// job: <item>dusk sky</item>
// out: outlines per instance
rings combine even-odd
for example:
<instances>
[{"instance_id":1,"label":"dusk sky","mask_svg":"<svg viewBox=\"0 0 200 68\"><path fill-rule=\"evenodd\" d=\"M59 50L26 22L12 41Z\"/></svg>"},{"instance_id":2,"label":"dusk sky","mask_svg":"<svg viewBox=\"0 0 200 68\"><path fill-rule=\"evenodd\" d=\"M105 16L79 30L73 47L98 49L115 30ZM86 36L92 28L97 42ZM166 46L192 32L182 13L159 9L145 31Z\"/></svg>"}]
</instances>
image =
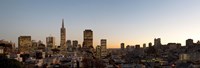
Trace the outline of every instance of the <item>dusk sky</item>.
<instances>
[{"instance_id":1,"label":"dusk sky","mask_svg":"<svg viewBox=\"0 0 200 68\"><path fill-rule=\"evenodd\" d=\"M99 45L100 43L100 39L107 39L107 44L108 48L120 48L120 43L124 42L127 45L131 45L140 44L152 42L154 38L161 38L162 44L166 44L169 42L178 42L185 46L185 40L189 38L193 38L195 43L198 40L200 40L200 0L31 0L0 0L0 39L2 39L15 42L17 46L18 37L22 35L29 35L33 38L31 39L36 41L41 40L46 44L46 37L50 35L56 37L56 44L59 45L60 43L60 34L61 22L63 18L65 21L65 27L67 30L67 40L78 40L80 44L82 44L83 38L83 31L86 29L92 29L94 36L94 46Z\"/></svg>"}]
</instances>

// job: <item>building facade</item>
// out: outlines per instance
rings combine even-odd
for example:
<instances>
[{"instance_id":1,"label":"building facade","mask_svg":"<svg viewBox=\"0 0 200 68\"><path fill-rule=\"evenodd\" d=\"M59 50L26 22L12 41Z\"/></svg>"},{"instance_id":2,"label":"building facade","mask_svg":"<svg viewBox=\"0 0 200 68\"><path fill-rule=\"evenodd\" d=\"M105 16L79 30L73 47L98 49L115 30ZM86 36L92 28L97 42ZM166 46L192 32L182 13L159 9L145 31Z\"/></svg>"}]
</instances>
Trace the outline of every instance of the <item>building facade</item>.
<instances>
[{"instance_id":1,"label":"building facade","mask_svg":"<svg viewBox=\"0 0 200 68\"><path fill-rule=\"evenodd\" d=\"M162 44L161 43L161 39L159 38L155 38L154 41L154 46L157 47L161 46Z\"/></svg>"},{"instance_id":2,"label":"building facade","mask_svg":"<svg viewBox=\"0 0 200 68\"><path fill-rule=\"evenodd\" d=\"M64 26L64 19L62 19L62 26L60 30L60 46L63 50L64 49L66 48L66 30Z\"/></svg>"},{"instance_id":3,"label":"building facade","mask_svg":"<svg viewBox=\"0 0 200 68\"><path fill-rule=\"evenodd\" d=\"M123 43L121 43L121 50L124 50L125 48L125 44Z\"/></svg>"},{"instance_id":4,"label":"building facade","mask_svg":"<svg viewBox=\"0 0 200 68\"><path fill-rule=\"evenodd\" d=\"M50 36L46 38L46 43L47 47L51 49L54 48L55 48L55 37L51 36Z\"/></svg>"},{"instance_id":5,"label":"building facade","mask_svg":"<svg viewBox=\"0 0 200 68\"><path fill-rule=\"evenodd\" d=\"M32 45L31 36L22 36L18 37L18 42L19 50L20 52L24 52L27 53L28 52L29 54L29 51Z\"/></svg>"},{"instance_id":6,"label":"building facade","mask_svg":"<svg viewBox=\"0 0 200 68\"><path fill-rule=\"evenodd\" d=\"M193 39L187 39L186 42L186 46L192 46L193 44Z\"/></svg>"},{"instance_id":7,"label":"building facade","mask_svg":"<svg viewBox=\"0 0 200 68\"><path fill-rule=\"evenodd\" d=\"M68 52L72 52L73 51L73 47L71 41L72 40L67 40L66 44L67 46L67 50Z\"/></svg>"},{"instance_id":8,"label":"building facade","mask_svg":"<svg viewBox=\"0 0 200 68\"><path fill-rule=\"evenodd\" d=\"M88 48L93 48L93 31L89 29L87 29L84 31L84 35L83 39L84 37L83 41L84 39L83 43L83 47Z\"/></svg>"},{"instance_id":9,"label":"building facade","mask_svg":"<svg viewBox=\"0 0 200 68\"><path fill-rule=\"evenodd\" d=\"M143 47L144 48L146 48L146 44L144 42Z\"/></svg>"},{"instance_id":10,"label":"building facade","mask_svg":"<svg viewBox=\"0 0 200 68\"><path fill-rule=\"evenodd\" d=\"M97 58L101 58L101 47L102 46L98 45L96 47L96 56Z\"/></svg>"},{"instance_id":11,"label":"building facade","mask_svg":"<svg viewBox=\"0 0 200 68\"><path fill-rule=\"evenodd\" d=\"M77 50L78 46L78 41L77 40L73 40L72 42L73 48L73 50Z\"/></svg>"},{"instance_id":12,"label":"building facade","mask_svg":"<svg viewBox=\"0 0 200 68\"><path fill-rule=\"evenodd\" d=\"M107 56L107 40L105 39L101 39L101 56L103 57Z\"/></svg>"}]
</instances>

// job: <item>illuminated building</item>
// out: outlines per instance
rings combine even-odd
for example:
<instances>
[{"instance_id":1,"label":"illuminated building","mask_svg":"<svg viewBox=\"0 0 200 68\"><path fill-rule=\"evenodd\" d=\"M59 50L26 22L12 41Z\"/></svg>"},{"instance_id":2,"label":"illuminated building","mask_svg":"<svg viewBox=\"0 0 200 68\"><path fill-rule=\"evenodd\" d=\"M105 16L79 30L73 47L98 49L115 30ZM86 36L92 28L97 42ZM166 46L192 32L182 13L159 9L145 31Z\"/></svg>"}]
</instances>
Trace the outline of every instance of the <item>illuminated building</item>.
<instances>
[{"instance_id":1,"label":"illuminated building","mask_svg":"<svg viewBox=\"0 0 200 68\"><path fill-rule=\"evenodd\" d=\"M20 36L19 38L18 36L18 41L19 51L21 52L25 52L25 53L29 52L30 48L32 45L31 36Z\"/></svg>"},{"instance_id":2,"label":"illuminated building","mask_svg":"<svg viewBox=\"0 0 200 68\"><path fill-rule=\"evenodd\" d=\"M101 39L101 56L104 57L107 55L107 44L106 39Z\"/></svg>"},{"instance_id":3,"label":"illuminated building","mask_svg":"<svg viewBox=\"0 0 200 68\"><path fill-rule=\"evenodd\" d=\"M51 48L55 48L55 37L51 36L50 36L46 38L46 41L47 47L53 49Z\"/></svg>"},{"instance_id":4,"label":"illuminated building","mask_svg":"<svg viewBox=\"0 0 200 68\"><path fill-rule=\"evenodd\" d=\"M93 31L89 29L86 29L84 32L84 36L83 39L84 37L83 42L83 47L91 49L89 48L93 48Z\"/></svg>"},{"instance_id":5,"label":"illuminated building","mask_svg":"<svg viewBox=\"0 0 200 68\"><path fill-rule=\"evenodd\" d=\"M66 48L66 30L64 26L64 19L62 19L62 26L60 30L60 47L64 49Z\"/></svg>"}]
</instances>

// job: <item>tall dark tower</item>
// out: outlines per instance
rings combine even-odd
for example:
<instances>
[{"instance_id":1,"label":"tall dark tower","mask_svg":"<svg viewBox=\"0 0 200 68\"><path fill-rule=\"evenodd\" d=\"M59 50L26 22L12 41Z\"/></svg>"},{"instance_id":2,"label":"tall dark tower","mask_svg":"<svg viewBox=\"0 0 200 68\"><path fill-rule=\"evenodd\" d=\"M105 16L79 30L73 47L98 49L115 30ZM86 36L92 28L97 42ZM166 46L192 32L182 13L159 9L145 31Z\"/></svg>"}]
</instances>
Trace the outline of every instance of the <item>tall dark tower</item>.
<instances>
[{"instance_id":1,"label":"tall dark tower","mask_svg":"<svg viewBox=\"0 0 200 68\"><path fill-rule=\"evenodd\" d=\"M84 35L83 39L84 37L83 41L84 45L83 43L83 47L89 48L93 48L93 31L89 29L87 29L84 31Z\"/></svg>"},{"instance_id":2,"label":"tall dark tower","mask_svg":"<svg viewBox=\"0 0 200 68\"><path fill-rule=\"evenodd\" d=\"M60 47L65 49L66 47L66 30L64 26L64 19L62 19L62 26L60 32L61 33L60 36Z\"/></svg>"}]
</instances>

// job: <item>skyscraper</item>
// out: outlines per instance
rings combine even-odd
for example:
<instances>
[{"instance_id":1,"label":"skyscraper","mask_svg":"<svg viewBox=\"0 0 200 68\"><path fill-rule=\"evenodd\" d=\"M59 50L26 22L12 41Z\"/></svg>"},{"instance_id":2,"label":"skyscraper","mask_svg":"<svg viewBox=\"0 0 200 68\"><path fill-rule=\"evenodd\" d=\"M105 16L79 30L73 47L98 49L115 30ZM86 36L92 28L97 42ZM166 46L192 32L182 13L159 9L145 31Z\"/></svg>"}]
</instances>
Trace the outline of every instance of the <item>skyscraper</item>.
<instances>
[{"instance_id":1,"label":"skyscraper","mask_svg":"<svg viewBox=\"0 0 200 68\"><path fill-rule=\"evenodd\" d=\"M48 48L53 49L51 48L55 48L55 37L51 36L50 36L46 38L46 43Z\"/></svg>"},{"instance_id":2,"label":"skyscraper","mask_svg":"<svg viewBox=\"0 0 200 68\"><path fill-rule=\"evenodd\" d=\"M78 45L78 41L77 40L73 40L72 45L73 45L73 49L76 50L77 50Z\"/></svg>"},{"instance_id":3,"label":"skyscraper","mask_svg":"<svg viewBox=\"0 0 200 68\"><path fill-rule=\"evenodd\" d=\"M143 47L144 48L146 48L146 44L144 42Z\"/></svg>"},{"instance_id":4,"label":"skyscraper","mask_svg":"<svg viewBox=\"0 0 200 68\"><path fill-rule=\"evenodd\" d=\"M121 50L125 50L124 49L125 44L123 43L121 43Z\"/></svg>"},{"instance_id":5,"label":"skyscraper","mask_svg":"<svg viewBox=\"0 0 200 68\"><path fill-rule=\"evenodd\" d=\"M159 38L155 38L154 41L154 46L156 49L160 49L160 48L162 44L161 43L161 39Z\"/></svg>"},{"instance_id":6,"label":"skyscraper","mask_svg":"<svg viewBox=\"0 0 200 68\"><path fill-rule=\"evenodd\" d=\"M101 39L101 56L104 57L107 55L107 44L106 39Z\"/></svg>"},{"instance_id":7,"label":"skyscraper","mask_svg":"<svg viewBox=\"0 0 200 68\"><path fill-rule=\"evenodd\" d=\"M96 56L97 58L101 58L101 47L102 46L98 45L96 47Z\"/></svg>"},{"instance_id":8,"label":"skyscraper","mask_svg":"<svg viewBox=\"0 0 200 68\"><path fill-rule=\"evenodd\" d=\"M150 41L148 47L152 47L152 43Z\"/></svg>"},{"instance_id":9,"label":"skyscraper","mask_svg":"<svg viewBox=\"0 0 200 68\"><path fill-rule=\"evenodd\" d=\"M71 40L67 40L66 45L67 47L72 46Z\"/></svg>"},{"instance_id":10,"label":"skyscraper","mask_svg":"<svg viewBox=\"0 0 200 68\"><path fill-rule=\"evenodd\" d=\"M155 38L154 41L154 46L160 46L161 44L161 39L159 38Z\"/></svg>"},{"instance_id":11,"label":"skyscraper","mask_svg":"<svg viewBox=\"0 0 200 68\"><path fill-rule=\"evenodd\" d=\"M186 46L192 46L193 44L193 39L187 39L186 42Z\"/></svg>"},{"instance_id":12,"label":"skyscraper","mask_svg":"<svg viewBox=\"0 0 200 68\"><path fill-rule=\"evenodd\" d=\"M64 26L64 19L62 19L62 26L60 30L60 47L64 49L66 48L66 30Z\"/></svg>"},{"instance_id":13,"label":"skyscraper","mask_svg":"<svg viewBox=\"0 0 200 68\"><path fill-rule=\"evenodd\" d=\"M87 29L84 31L84 35L83 39L84 37L83 41L84 39L83 43L83 47L88 48L93 48L93 31L89 29Z\"/></svg>"},{"instance_id":14,"label":"skyscraper","mask_svg":"<svg viewBox=\"0 0 200 68\"><path fill-rule=\"evenodd\" d=\"M21 52L25 52L25 53L29 52L30 49L32 45L31 36L20 36L19 38L18 36L18 41L19 51Z\"/></svg>"},{"instance_id":15,"label":"skyscraper","mask_svg":"<svg viewBox=\"0 0 200 68\"><path fill-rule=\"evenodd\" d=\"M32 47L35 51L37 49L38 45L38 43L34 40L32 40Z\"/></svg>"},{"instance_id":16,"label":"skyscraper","mask_svg":"<svg viewBox=\"0 0 200 68\"><path fill-rule=\"evenodd\" d=\"M66 44L67 46L67 50L68 52L72 52L73 50L73 49L72 45L71 40L67 40Z\"/></svg>"}]
</instances>

